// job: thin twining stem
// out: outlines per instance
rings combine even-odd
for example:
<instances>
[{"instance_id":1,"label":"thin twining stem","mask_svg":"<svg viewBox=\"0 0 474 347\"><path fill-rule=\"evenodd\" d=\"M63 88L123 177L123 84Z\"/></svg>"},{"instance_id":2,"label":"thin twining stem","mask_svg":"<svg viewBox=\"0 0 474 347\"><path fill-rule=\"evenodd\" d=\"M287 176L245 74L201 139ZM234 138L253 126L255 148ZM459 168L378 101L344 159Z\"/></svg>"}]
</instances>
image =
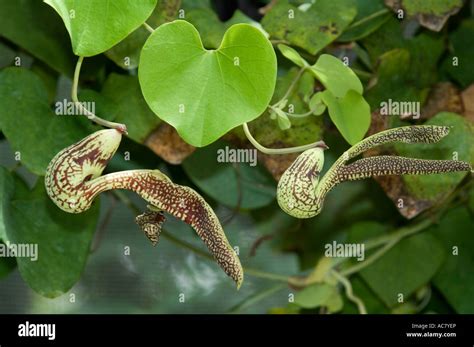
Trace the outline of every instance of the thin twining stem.
<instances>
[{"instance_id":1,"label":"thin twining stem","mask_svg":"<svg viewBox=\"0 0 474 347\"><path fill-rule=\"evenodd\" d=\"M309 144L300 146L284 148L268 148L261 145L251 134L247 123L243 123L243 129L245 134L247 138L256 149L263 153L271 155L280 154L288 154L302 152L312 148L318 147L326 149L328 148L326 144L322 140Z\"/></svg>"},{"instance_id":2,"label":"thin twining stem","mask_svg":"<svg viewBox=\"0 0 474 347\"><path fill-rule=\"evenodd\" d=\"M294 118L304 118L313 114L314 110L312 109L305 113L299 114L301 113L289 113L291 112L281 111L283 112L288 116ZM269 108L273 111L275 111L275 107L273 106L269 106Z\"/></svg>"},{"instance_id":3,"label":"thin twining stem","mask_svg":"<svg viewBox=\"0 0 474 347\"><path fill-rule=\"evenodd\" d=\"M281 99L274 104L269 107L271 108L279 108L280 104L284 103L287 98L288 100L288 98L298 82L308 67L304 65L299 71L295 77L292 81L286 92Z\"/></svg>"},{"instance_id":4,"label":"thin twining stem","mask_svg":"<svg viewBox=\"0 0 474 347\"><path fill-rule=\"evenodd\" d=\"M331 269L330 274L334 277L344 286L346 295L348 299L355 303L358 309L360 314L367 314L367 311L364 302L358 297L354 295L351 283L348 279L336 271Z\"/></svg>"},{"instance_id":5,"label":"thin twining stem","mask_svg":"<svg viewBox=\"0 0 474 347\"><path fill-rule=\"evenodd\" d=\"M78 89L79 77L82 64L84 57L80 56L78 59L75 69L72 88L71 95L72 99L76 106L80 109L81 113L94 122L100 125L110 128L115 129L121 133L127 134L127 129L125 124L117 123L105 120L97 116L82 105L78 98Z\"/></svg>"},{"instance_id":6,"label":"thin twining stem","mask_svg":"<svg viewBox=\"0 0 474 347\"><path fill-rule=\"evenodd\" d=\"M296 118L304 118L309 116L313 114L314 110L310 110L310 111L301 114L297 113L292 113L286 112L286 113L289 117Z\"/></svg>"},{"instance_id":7,"label":"thin twining stem","mask_svg":"<svg viewBox=\"0 0 474 347\"><path fill-rule=\"evenodd\" d=\"M144 22L143 25L151 34L152 32L153 34L154 30L148 23Z\"/></svg>"}]
</instances>

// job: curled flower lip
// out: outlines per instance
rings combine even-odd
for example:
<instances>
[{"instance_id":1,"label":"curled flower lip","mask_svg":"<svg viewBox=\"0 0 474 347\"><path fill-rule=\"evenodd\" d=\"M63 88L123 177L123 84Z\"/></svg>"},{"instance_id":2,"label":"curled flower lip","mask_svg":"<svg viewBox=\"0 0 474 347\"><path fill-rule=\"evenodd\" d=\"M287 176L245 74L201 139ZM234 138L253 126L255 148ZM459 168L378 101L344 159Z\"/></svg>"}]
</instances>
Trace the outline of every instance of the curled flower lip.
<instances>
[{"instance_id":1,"label":"curled flower lip","mask_svg":"<svg viewBox=\"0 0 474 347\"><path fill-rule=\"evenodd\" d=\"M46 191L53 202L64 211L71 213L80 213L89 209L96 196L102 192L114 189L124 189L134 191L150 204L155 214L146 214L138 217L137 222L152 242L156 244L164 218L159 217L160 211L164 211L182 220L191 226L206 245L218 263L228 276L234 280L239 288L243 280L243 270L239 259L227 239L220 223L213 210L201 196L191 188L173 183L168 177L158 170L130 170L101 175L107 164L116 152L121 140L121 133L113 128L96 132L59 152L52 160L47 169L45 179Z\"/></svg>"},{"instance_id":2,"label":"curled flower lip","mask_svg":"<svg viewBox=\"0 0 474 347\"><path fill-rule=\"evenodd\" d=\"M423 125L419 126L409 126L390 129L373 135L361 141L353 146L340 157L336 161L323 177L319 177L323 167L325 145L305 151L293 162L280 179L277 190L277 199L280 206L286 213L297 218L312 218L321 212L326 194L335 186L342 182L362 179L376 176L391 175L420 175L466 171L472 171L471 164L456 160L434 160L410 158L391 156L379 156L363 158L347 164L349 160L374 147L388 143L396 142L411 143L436 143L449 134L450 128L445 126Z\"/></svg>"}]
</instances>

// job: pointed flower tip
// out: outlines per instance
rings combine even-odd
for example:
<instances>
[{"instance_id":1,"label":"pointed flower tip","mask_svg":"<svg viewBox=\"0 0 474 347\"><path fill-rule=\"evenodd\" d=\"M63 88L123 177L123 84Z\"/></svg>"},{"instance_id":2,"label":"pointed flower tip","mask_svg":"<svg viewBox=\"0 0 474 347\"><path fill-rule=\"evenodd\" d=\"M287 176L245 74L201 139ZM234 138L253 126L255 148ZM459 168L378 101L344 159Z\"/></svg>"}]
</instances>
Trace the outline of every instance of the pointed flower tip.
<instances>
[{"instance_id":1,"label":"pointed flower tip","mask_svg":"<svg viewBox=\"0 0 474 347\"><path fill-rule=\"evenodd\" d=\"M329 146L326 145L324 141L320 141L316 147L319 148L323 148L321 149L325 150L329 149Z\"/></svg>"},{"instance_id":2,"label":"pointed flower tip","mask_svg":"<svg viewBox=\"0 0 474 347\"><path fill-rule=\"evenodd\" d=\"M121 134L128 135L128 131L126 125L122 124L121 124L114 129Z\"/></svg>"}]
</instances>

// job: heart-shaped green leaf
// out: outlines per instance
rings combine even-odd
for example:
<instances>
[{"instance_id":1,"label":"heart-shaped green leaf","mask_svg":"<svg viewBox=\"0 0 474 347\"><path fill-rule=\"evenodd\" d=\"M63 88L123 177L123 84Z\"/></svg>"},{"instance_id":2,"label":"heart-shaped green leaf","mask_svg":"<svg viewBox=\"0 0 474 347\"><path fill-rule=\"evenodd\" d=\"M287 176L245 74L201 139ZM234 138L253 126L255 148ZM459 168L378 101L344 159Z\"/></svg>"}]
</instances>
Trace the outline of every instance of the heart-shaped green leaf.
<instances>
[{"instance_id":1,"label":"heart-shaped green leaf","mask_svg":"<svg viewBox=\"0 0 474 347\"><path fill-rule=\"evenodd\" d=\"M276 57L272 45L259 29L247 24L237 24L227 30L220 46L217 50L204 50L198 31L190 23L179 20L161 26L149 37L142 50L139 66L139 79L144 97L151 109L162 119L173 126L185 141L195 146L204 146L216 140L231 129L256 118L266 109L274 91L276 79Z\"/></svg>"},{"instance_id":2,"label":"heart-shaped green leaf","mask_svg":"<svg viewBox=\"0 0 474 347\"><path fill-rule=\"evenodd\" d=\"M43 0L48 4L54 8L62 18L71 38L74 53L79 56L93 56L101 53L109 49L125 38L132 32L145 22L145 21L151 14L156 5L157 0L141 0L137 1L121 0L83 0L79 1L71 0Z\"/></svg>"}]
</instances>

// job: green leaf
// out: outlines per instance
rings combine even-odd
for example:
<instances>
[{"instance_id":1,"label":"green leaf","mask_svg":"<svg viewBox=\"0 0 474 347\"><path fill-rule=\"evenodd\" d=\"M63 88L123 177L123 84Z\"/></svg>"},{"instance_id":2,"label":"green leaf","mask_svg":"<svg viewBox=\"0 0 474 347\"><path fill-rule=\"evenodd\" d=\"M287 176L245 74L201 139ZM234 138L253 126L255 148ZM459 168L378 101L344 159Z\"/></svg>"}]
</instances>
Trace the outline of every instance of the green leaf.
<instances>
[{"instance_id":1,"label":"green leaf","mask_svg":"<svg viewBox=\"0 0 474 347\"><path fill-rule=\"evenodd\" d=\"M298 66L303 67L309 66L308 62L303 58L301 56L296 50L286 45L282 44L278 44L278 48L282 54L284 56Z\"/></svg>"},{"instance_id":2,"label":"green leaf","mask_svg":"<svg viewBox=\"0 0 474 347\"><path fill-rule=\"evenodd\" d=\"M317 53L337 38L356 16L357 10L353 0L342 0L338 1L326 0L319 0L314 3L305 11L285 1L280 1L274 4L262 20L262 25L272 38L286 41L290 44L304 49L314 56Z\"/></svg>"},{"instance_id":3,"label":"green leaf","mask_svg":"<svg viewBox=\"0 0 474 347\"><path fill-rule=\"evenodd\" d=\"M266 109L273 93L276 77L276 57L271 44L260 31L251 25L243 24L234 25L226 33L220 47L216 50L210 51L204 49L198 33L192 25L184 21L176 21L160 26L148 39L142 51L139 68L139 79L143 94L149 106L160 118L173 126L184 140L190 144L199 147L212 143L231 129L256 118Z\"/></svg>"},{"instance_id":4,"label":"green leaf","mask_svg":"<svg viewBox=\"0 0 474 347\"><path fill-rule=\"evenodd\" d=\"M350 89L360 94L363 94L363 88L361 82L354 72L339 59L331 55L323 54L311 68L311 70L319 81L336 97L343 98Z\"/></svg>"},{"instance_id":5,"label":"green leaf","mask_svg":"<svg viewBox=\"0 0 474 347\"><path fill-rule=\"evenodd\" d=\"M257 154L254 149L240 150L240 152L250 154L252 152L254 163L237 163L235 164L221 161L226 154L238 150L228 146L225 142L219 141L211 145L198 150L185 160L182 165L185 171L194 183L205 193L222 204L232 207L239 207L243 209L254 209L267 205L273 201L275 197L275 182L265 171L259 167L249 166L257 163ZM231 151L225 152L227 147Z\"/></svg>"},{"instance_id":6,"label":"green leaf","mask_svg":"<svg viewBox=\"0 0 474 347\"><path fill-rule=\"evenodd\" d=\"M186 14L184 19L196 27L202 39L203 46L208 49L214 49L218 48L227 29L229 29L232 25L242 23L252 24L257 27L259 24L248 17L239 10L235 11L233 16L227 22L221 22L216 13L210 5L206 7L186 9L188 6L183 6Z\"/></svg>"},{"instance_id":7,"label":"green leaf","mask_svg":"<svg viewBox=\"0 0 474 347\"><path fill-rule=\"evenodd\" d=\"M0 127L12 147L21 157L21 162L32 172L39 175L43 175L50 160L62 149L84 137L95 129L84 115L73 116L67 115L56 115L48 103L48 97L46 88L42 80L31 71L21 68L12 67L0 71Z\"/></svg>"},{"instance_id":8,"label":"green leaf","mask_svg":"<svg viewBox=\"0 0 474 347\"><path fill-rule=\"evenodd\" d=\"M241 11L241 10L237 9L234 13L232 17L223 24L226 26L226 30L232 26L232 25L244 23L249 24L257 28L268 38L268 34L263 28L259 22L251 18Z\"/></svg>"},{"instance_id":9,"label":"green leaf","mask_svg":"<svg viewBox=\"0 0 474 347\"><path fill-rule=\"evenodd\" d=\"M156 5L157 0L142 0L138 1L120 0L104 0L100 1L88 0L74 1L76 0L43 0L49 5L55 9L61 17L69 33L71 40L74 53L79 56L93 56L101 53L109 49L124 39L132 32L145 22L145 21L151 14Z\"/></svg>"},{"instance_id":10,"label":"green leaf","mask_svg":"<svg viewBox=\"0 0 474 347\"><path fill-rule=\"evenodd\" d=\"M453 113L443 112L438 114L424 124L428 124L449 126L451 130L448 136L438 143L434 144L412 144L408 145L396 144L395 149L399 155L408 157L446 160L457 159L473 164L474 162L474 126L467 120L463 117ZM457 172L457 173L426 175L403 175L402 179L409 193L418 199L427 200L434 202L439 201L453 190L469 172Z\"/></svg>"},{"instance_id":11,"label":"green leaf","mask_svg":"<svg viewBox=\"0 0 474 347\"><path fill-rule=\"evenodd\" d=\"M415 88L418 90L429 87L437 80L438 71L437 68L438 61L445 49L444 39L442 35L431 35L427 33L422 33L412 38L407 39L404 35L399 21L395 18L390 18L380 29L362 40L362 44L366 48L371 60L372 65L376 65L379 61L382 65L383 54L393 50L406 50L408 53L408 63L403 64L403 62L392 67L393 74L389 92L385 92L385 100L386 96L395 92L400 93L406 88ZM377 76L377 85L385 81L382 76ZM398 76L395 71L399 71ZM384 85L389 84L386 81ZM383 96L384 92L380 91Z\"/></svg>"},{"instance_id":12,"label":"green leaf","mask_svg":"<svg viewBox=\"0 0 474 347\"><path fill-rule=\"evenodd\" d=\"M210 6L203 8L194 8L187 11L185 7L186 15L185 20L193 25L199 33L201 37L203 46L208 49L214 49L218 48L227 29L229 29L232 24L237 24L237 21L232 20L237 16L246 18L248 19L243 21L250 24L251 20L243 15L240 11L236 11L231 19L225 23L221 22L217 15Z\"/></svg>"},{"instance_id":13,"label":"green leaf","mask_svg":"<svg viewBox=\"0 0 474 347\"><path fill-rule=\"evenodd\" d=\"M343 98L336 98L328 89L322 93L323 102L327 105L330 118L346 141L350 144L353 145L362 140L370 125L371 120L370 107L363 97L363 96L353 90L349 90Z\"/></svg>"},{"instance_id":14,"label":"green leaf","mask_svg":"<svg viewBox=\"0 0 474 347\"><path fill-rule=\"evenodd\" d=\"M404 301L420 287L430 281L443 262L444 258L444 251L442 246L436 238L429 234L423 233L402 240L373 263L360 271L360 275L373 291L390 307L392 307L398 304L398 295L403 294ZM366 254L366 259L371 255Z\"/></svg>"},{"instance_id":15,"label":"green leaf","mask_svg":"<svg viewBox=\"0 0 474 347\"><path fill-rule=\"evenodd\" d=\"M145 28L139 27L123 40L105 52L105 55L120 67L124 69L134 69L138 67L139 62L139 58L141 50L146 40L150 34Z\"/></svg>"},{"instance_id":16,"label":"green leaf","mask_svg":"<svg viewBox=\"0 0 474 347\"><path fill-rule=\"evenodd\" d=\"M442 218L439 224L431 228L432 233L441 240L447 255L446 260L438 272L434 279L434 284L458 313L470 313L474 312L474 302L472 299L474 296L474 239L472 235L473 218L465 208L458 208L450 211Z\"/></svg>"},{"instance_id":17,"label":"green leaf","mask_svg":"<svg viewBox=\"0 0 474 347\"><path fill-rule=\"evenodd\" d=\"M17 257L18 267L21 275L31 288L40 294L47 297L56 297L68 291L80 277L90 250L90 245L99 215L99 204L95 203L90 210L79 215L69 214L62 211L50 200L45 191L43 180L41 178L32 192L22 192L16 191L14 199L10 202L8 218L8 237L11 243L37 245L37 259Z\"/></svg>"},{"instance_id":18,"label":"green leaf","mask_svg":"<svg viewBox=\"0 0 474 347\"><path fill-rule=\"evenodd\" d=\"M197 29L200 34L203 46L208 49L217 49L220 43L227 28L225 26L219 19L216 13L210 8L198 8L187 11L185 18L185 20L192 24Z\"/></svg>"},{"instance_id":19,"label":"green leaf","mask_svg":"<svg viewBox=\"0 0 474 347\"><path fill-rule=\"evenodd\" d=\"M51 8L41 1L19 0L15 1L5 0L0 0L0 13L2 13L0 24L0 36L4 37L21 47L37 58L49 65L50 67L59 72L68 75L72 75L74 59L71 48L64 25Z\"/></svg>"},{"instance_id":20,"label":"green leaf","mask_svg":"<svg viewBox=\"0 0 474 347\"><path fill-rule=\"evenodd\" d=\"M323 103L322 96L322 92L318 92L313 95L310 100L309 103L310 110L312 110L314 115L320 115L324 113L326 109L326 105Z\"/></svg>"},{"instance_id":21,"label":"green leaf","mask_svg":"<svg viewBox=\"0 0 474 347\"><path fill-rule=\"evenodd\" d=\"M372 238L378 237L389 231L389 226L375 221L360 221L350 226L348 234L347 243L357 243L364 242Z\"/></svg>"},{"instance_id":22,"label":"green leaf","mask_svg":"<svg viewBox=\"0 0 474 347\"><path fill-rule=\"evenodd\" d=\"M112 102L113 108L110 112L117 115L114 119L115 122L123 123L127 125L128 132L128 136L135 141L142 143L146 140L147 136L157 127L160 121L149 108L142 95L137 77L133 76L128 76L111 73L107 79L102 90L102 94Z\"/></svg>"},{"instance_id":23,"label":"green leaf","mask_svg":"<svg viewBox=\"0 0 474 347\"><path fill-rule=\"evenodd\" d=\"M379 62L376 73L377 84L373 87L367 90L365 96L372 108L379 109L382 102L386 102L389 98L397 102L420 102L422 97L420 89L415 86L411 82L410 69L411 59L409 51L402 49L395 49L382 54L379 58Z\"/></svg>"},{"instance_id":24,"label":"green leaf","mask_svg":"<svg viewBox=\"0 0 474 347\"><path fill-rule=\"evenodd\" d=\"M373 0L369 1L365 0L355 0L357 7L357 16L351 24L336 41L345 42L358 40L367 36L382 26L391 16L389 10L385 7L384 0Z\"/></svg>"},{"instance_id":25,"label":"green leaf","mask_svg":"<svg viewBox=\"0 0 474 347\"><path fill-rule=\"evenodd\" d=\"M454 51L446 60L444 64L450 76L458 82L465 88L474 82L474 72L471 63L474 59L474 47L471 43L474 35L474 19L470 19L462 21L459 27L450 34L450 41Z\"/></svg>"},{"instance_id":26,"label":"green leaf","mask_svg":"<svg viewBox=\"0 0 474 347\"><path fill-rule=\"evenodd\" d=\"M281 130L286 130L290 128L291 128L291 123L286 113L280 109L279 108L275 108L274 110L277 116L277 118L278 124Z\"/></svg>"},{"instance_id":27,"label":"green leaf","mask_svg":"<svg viewBox=\"0 0 474 347\"><path fill-rule=\"evenodd\" d=\"M105 55L113 61L119 66L125 69L134 69L138 67L139 61L139 56L142 48L146 40L150 34L148 30L142 26L140 26L123 40L105 52ZM162 24L175 19L180 5L180 0L160 0L151 15L146 21L152 28L156 28Z\"/></svg>"},{"instance_id":28,"label":"green leaf","mask_svg":"<svg viewBox=\"0 0 474 347\"><path fill-rule=\"evenodd\" d=\"M297 305L303 308L308 309L324 306L325 307L331 308L335 311L341 308L338 298L342 301L339 293L337 287L330 285L326 283L318 283L307 287L300 291L295 295L294 302Z\"/></svg>"}]
</instances>

